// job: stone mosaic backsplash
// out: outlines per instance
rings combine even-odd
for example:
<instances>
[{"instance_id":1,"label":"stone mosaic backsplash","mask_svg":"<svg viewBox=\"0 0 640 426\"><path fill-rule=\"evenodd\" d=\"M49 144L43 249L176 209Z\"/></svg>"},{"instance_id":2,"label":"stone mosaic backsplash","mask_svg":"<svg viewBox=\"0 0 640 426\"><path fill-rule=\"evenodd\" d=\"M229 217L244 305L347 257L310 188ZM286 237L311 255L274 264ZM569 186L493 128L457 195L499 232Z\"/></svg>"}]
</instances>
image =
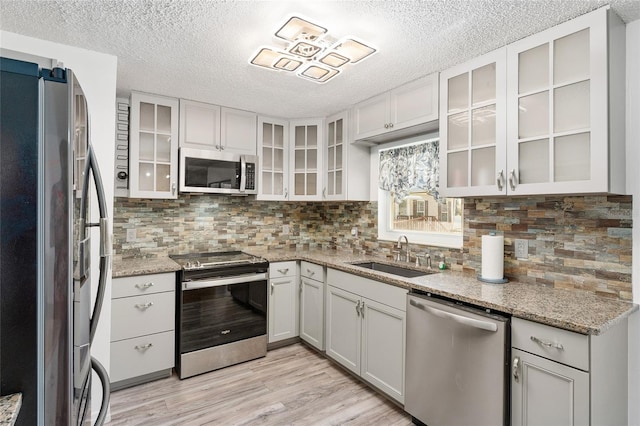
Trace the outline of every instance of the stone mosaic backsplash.
<instances>
[{"instance_id":1,"label":"stone mosaic backsplash","mask_svg":"<svg viewBox=\"0 0 640 426\"><path fill-rule=\"evenodd\" d=\"M631 196L549 196L543 197L470 198L465 200L463 250L444 249L411 244L412 250L443 254L449 267L479 273L481 262L481 236L493 231L505 236L505 276L519 281L544 284L562 288L588 290L608 297L631 300L632 213ZM393 257L394 242L377 241L377 202L272 202L220 195L182 195L176 200L146 200L116 198L114 209L114 253L117 258L164 256L168 254L263 246L274 247L340 249L360 254L382 254ZM518 238L529 240L529 257L525 260L516 260L513 255L514 241ZM136 229L136 240L126 242L127 229ZM358 226L358 238L350 235L352 226Z\"/></svg>"}]
</instances>

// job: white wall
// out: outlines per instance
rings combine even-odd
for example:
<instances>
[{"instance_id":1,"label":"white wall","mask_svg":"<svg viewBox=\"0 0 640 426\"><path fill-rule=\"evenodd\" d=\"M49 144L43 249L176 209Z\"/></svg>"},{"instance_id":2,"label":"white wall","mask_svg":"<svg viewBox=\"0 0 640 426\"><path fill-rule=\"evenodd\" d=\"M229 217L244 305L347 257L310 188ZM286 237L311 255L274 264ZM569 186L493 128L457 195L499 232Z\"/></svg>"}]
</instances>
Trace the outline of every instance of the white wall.
<instances>
[{"instance_id":1,"label":"white wall","mask_svg":"<svg viewBox=\"0 0 640 426\"><path fill-rule=\"evenodd\" d=\"M0 30L0 48L22 53L58 60L73 70L85 93L90 113L90 137L97 156L107 199L108 212L109 218L113 217L115 121L115 102L117 67L117 58L114 56L24 36ZM110 367L111 281L111 274L109 270L104 304L92 348L92 355L101 362L108 371ZM98 378L94 375L92 394L92 413L95 420L100 405L101 391ZM97 243L100 238L96 228L92 232L92 265L97 265L99 253ZM97 208L92 207L92 214L97 213ZM98 282L92 276L92 285ZM98 268L93 268L93 273Z\"/></svg>"},{"instance_id":2,"label":"white wall","mask_svg":"<svg viewBox=\"0 0 640 426\"><path fill-rule=\"evenodd\" d=\"M633 261L632 274L634 303L640 303L640 166L640 42L640 19L627 24L626 51L627 49L626 60L627 97L626 104L627 178L627 192L633 196ZM636 313L630 318L629 327L629 424L636 425L640 424L640 374L640 314Z\"/></svg>"}]
</instances>

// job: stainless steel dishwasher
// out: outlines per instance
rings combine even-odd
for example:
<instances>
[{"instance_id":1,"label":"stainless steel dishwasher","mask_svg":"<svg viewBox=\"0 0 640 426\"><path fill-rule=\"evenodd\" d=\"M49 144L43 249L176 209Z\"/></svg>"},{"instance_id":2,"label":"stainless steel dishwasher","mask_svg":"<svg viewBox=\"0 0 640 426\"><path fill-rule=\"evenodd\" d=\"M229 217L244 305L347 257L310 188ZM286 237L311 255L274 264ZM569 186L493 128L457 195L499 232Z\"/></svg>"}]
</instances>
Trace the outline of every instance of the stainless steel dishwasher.
<instances>
[{"instance_id":1,"label":"stainless steel dishwasher","mask_svg":"<svg viewBox=\"0 0 640 426\"><path fill-rule=\"evenodd\" d=\"M494 425L506 425L509 421L509 383L508 379L509 341L509 318L479 309L432 297L431 295L412 292L407 297L407 333L405 410L412 415L414 423L432 426Z\"/></svg>"}]
</instances>

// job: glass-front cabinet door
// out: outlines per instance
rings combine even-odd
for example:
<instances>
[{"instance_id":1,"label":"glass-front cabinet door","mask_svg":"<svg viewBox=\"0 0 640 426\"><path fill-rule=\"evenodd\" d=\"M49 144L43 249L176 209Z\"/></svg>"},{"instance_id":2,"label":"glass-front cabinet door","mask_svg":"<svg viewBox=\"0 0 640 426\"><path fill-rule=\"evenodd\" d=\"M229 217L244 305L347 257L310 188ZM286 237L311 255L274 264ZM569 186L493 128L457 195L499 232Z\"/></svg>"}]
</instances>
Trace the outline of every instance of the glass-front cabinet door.
<instances>
[{"instance_id":1,"label":"glass-front cabinet door","mask_svg":"<svg viewBox=\"0 0 640 426\"><path fill-rule=\"evenodd\" d=\"M130 165L130 198L160 198L173 199L177 198L178 122L178 116L179 100L160 96L133 92L131 96Z\"/></svg>"},{"instance_id":2,"label":"glass-front cabinet door","mask_svg":"<svg viewBox=\"0 0 640 426\"><path fill-rule=\"evenodd\" d=\"M340 200L345 199L345 159L347 152L345 148L347 133L346 129L347 121L347 113L345 112L327 118L326 128L327 130L327 143L325 149L326 164L325 185L323 189L323 200Z\"/></svg>"},{"instance_id":3,"label":"glass-front cabinet door","mask_svg":"<svg viewBox=\"0 0 640 426\"><path fill-rule=\"evenodd\" d=\"M289 168L288 161L288 133L289 125L287 121L279 119L259 116L258 119L258 134L260 171L258 183L258 194L257 198L261 200L275 200L282 201L288 199Z\"/></svg>"},{"instance_id":4,"label":"glass-front cabinet door","mask_svg":"<svg viewBox=\"0 0 640 426\"><path fill-rule=\"evenodd\" d=\"M607 28L607 9L602 9L532 36L508 46L507 130L508 146L508 188L510 194L608 192L608 161Z\"/></svg>"},{"instance_id":5,"label":"glass-front cabinet door","mask_svg":"<svg viewBox=\"0 0 640 426\"><path fill-rule=\"evenodd\" d=\"M440 76L440 190L446 196L456 197L482 195L506 195L505 180L506 154L506 130L505 126L506 110L506 48L502 48L445 71Z\"/></svg>"},{"instance_id":6,"label":"glass-front cabinet door","mask_svg":"<svg viewBox=\"0 0 640 426\"><path fill-rule=\"evenodd\" d=\"M300 200L317 201L322 199L321 188L322 188L323 120L321 119L312 119L308 120L296 120L290 122L290 150L291 154L290 158L291 193L289 197L290 200Z\"/></svg>"}]
</instances>

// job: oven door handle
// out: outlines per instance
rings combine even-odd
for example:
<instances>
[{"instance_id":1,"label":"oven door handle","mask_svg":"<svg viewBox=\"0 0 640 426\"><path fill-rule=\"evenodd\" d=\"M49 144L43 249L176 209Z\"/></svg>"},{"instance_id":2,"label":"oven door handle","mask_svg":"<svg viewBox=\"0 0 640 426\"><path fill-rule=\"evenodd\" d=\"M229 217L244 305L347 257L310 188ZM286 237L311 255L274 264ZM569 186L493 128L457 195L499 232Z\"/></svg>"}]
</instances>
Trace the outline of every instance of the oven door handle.
<instances>
[{"instance_id":1,"label":"oven door handle","mask_svg":"<svg viewBox=\"0 0 640 426\"><path fill-rule=\"evenodd\" d=\"M267 273L252 273L250 274L245 274L229 277L206 280L186 282L182 282L182 290L190 290L208 288L212 287L236 284L240 284L267 280Z\"/></svg>"}]
</instances>

